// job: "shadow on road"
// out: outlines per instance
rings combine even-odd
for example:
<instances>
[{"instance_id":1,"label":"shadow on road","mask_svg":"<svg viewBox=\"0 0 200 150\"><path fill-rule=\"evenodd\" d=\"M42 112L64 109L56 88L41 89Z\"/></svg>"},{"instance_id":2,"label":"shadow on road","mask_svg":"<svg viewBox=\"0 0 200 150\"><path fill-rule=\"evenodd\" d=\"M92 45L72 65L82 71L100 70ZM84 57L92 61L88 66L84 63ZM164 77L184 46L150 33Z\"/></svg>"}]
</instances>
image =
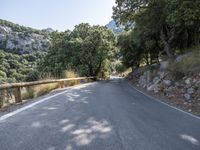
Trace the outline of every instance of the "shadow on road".
<instances>
[{"instance_id":1,"label":"shadow on road","mask_svg":"<svg viewBox=\"0 0 200 150\"><path fill-rule=\"evenodd\" d=\"M48 101L35 106L27 111L18 114L18 119L14 122L18 124L25 121L22 126L19 126L17 130L12 128L9 132L12 133L6 135L7 139L12 139L11 136L15 134L22 134L14 142L17 149L23 148L30 144L31 145L37 145L36 149L46 149L50 150L63 149L69 150L82 148L90 146L95 148L95 142L102 143L102 144L112 136L113 132L112 126L109 121L103 117L99 116L94 116L93 112L95 111L94 103L93 102L95 97L91 95L95 94L97 86L94 84L90 85L85 85L79 86L69 90L64 94L58 96ZM33 137L29 138L26 135L30 135ZM31 147L28 148L32 149Z\"/></svg>"},{"instance_id":2,"label":"shadow on road","mask_svg":"<svg viewBox=\"0 0 200 150\"><path fill-rule=\"evenodd\" d=\"M21 112L16 115L9 118L0 123L0 141L1 149L10 150L14 149L17 150L29 149L44 150L77 150L81 149L96 150L112 150L152 149L156 150L165 149L199 149L199 121L174 110L152 100L136 91L134 91L121 79L116 80L103 81L71 88L64 93L41 103Z\"/></svg>"}]
</instances>

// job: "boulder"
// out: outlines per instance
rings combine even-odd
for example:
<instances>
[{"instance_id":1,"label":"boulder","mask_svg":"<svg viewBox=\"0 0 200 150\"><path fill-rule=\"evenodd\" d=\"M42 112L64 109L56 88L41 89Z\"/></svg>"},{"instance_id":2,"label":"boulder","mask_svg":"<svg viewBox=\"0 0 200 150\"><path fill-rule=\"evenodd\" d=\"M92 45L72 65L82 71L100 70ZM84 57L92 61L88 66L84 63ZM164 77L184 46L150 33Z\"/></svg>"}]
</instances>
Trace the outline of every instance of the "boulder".
<instances>
[{"instance_id":1,"label":"boulder","mask_svg":"<svg viewBox=\"0 0 200 150\"><path fill-rule=\"evenodd\" d=\"M186 93L185 92L184 97L187 101L191 100L191 98L192 98L190 94Z\"/></svg>"},{"instance_id":2,"label":"boulder","mask_svg":"<svg viewBox=\"0 0 200 150\"><path fill-rule=\"evenodd\" d=\"M161 78L157 77L156 77L153 79L153 83L154 83Z\"/></svg>"},{"instance_id":3,"label":"boulder","mask_svg":"<svg viewBox=\"0 0 200 150\"><path fill-rule=\"evenodd\" d=\"M173 83L169 80L163 80L164 85L169 86L173 85L171 84Z\"/></svg>"},{"instance_id":4,"label":"boulder","mask_svg":"<svg viewBox=\"0 0 200 150\"><path fill-rule=\"evenodd\" d=\"M160 70L164 70L168 68L169 64L168 61L161 61L160 64Z\"/></svg>"},{"instance_id":5,"label":"boulder","mask_svg":"<svg viewBox=\"0 0 200 150\"><path fill-rule=\"evenodd\" d=\"M191 84L191 79L189 78L188 77L185 81L186 84L189 85Z\"/></svg>"},{"instance_id":6,"label":"boulder","mask_svg":"<svg viewBox=\"0 0 200 150\"><path fill-rule=\"evenodd\" d=\"M194 93L194 89L192 87L188 89L187 90L188 95L189 94L193 94Z\"/></svg>"}]
</instances>

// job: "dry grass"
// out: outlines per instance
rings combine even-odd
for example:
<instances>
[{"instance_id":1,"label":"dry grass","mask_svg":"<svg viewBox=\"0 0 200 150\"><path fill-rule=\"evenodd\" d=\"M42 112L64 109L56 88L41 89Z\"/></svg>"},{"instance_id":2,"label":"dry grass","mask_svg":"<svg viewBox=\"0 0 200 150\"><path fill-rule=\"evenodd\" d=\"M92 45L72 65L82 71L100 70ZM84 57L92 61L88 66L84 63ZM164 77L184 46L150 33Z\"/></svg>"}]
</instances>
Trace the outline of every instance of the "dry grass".
<instances>
[{"instance_id":1,"label":"dry grass","mask_svg":"<svg viewBox=\"0 0 200 150\"><path fill-rule=\"evenodd\" d=\"M53 90L58 88L59 87L58 83L52 83L50 84L46 84L35 86L35 97L38 97L47 93L48 93Z\"/></svg>"},{"instance_id":2,"label":"dry grass","mask_svg":"<svg viewBox=\"0 0 200 150\"><path fill-rule=\"evenodd\" d=\"M25 88L22 89L22 99L28 99L35 98L48 93L53 90L58 88L59 87L58 83L51 83L49 84L38 85L34 86Z\"/></svg>"},{"instance_id":3,"label":"dry grass","mask_svg":"<svg viewBox=\"0 0 200 150\"><path fill-rule=\"evenodd\" d=\"M34 98L34 94L35 90L33 87L28 87L26 88L22 88L21 91L22 99L29 99Z\"/></svg>"},{"instance_id":4,"label":"dry grass","mask_svg":"<svg viewBox=\"0 0 200 150\"><path fill-rule=\"evenodd\" d=\"M75 78L79 76L78 74L77 74L73 71L65 71L65 78ZM75 80L71 80L73 81L67 81L65 82L65 86L73 86L81 83L79 82L81 81Z\"/></svg>"},{"instance_id":5,"label":"dry grass","mask_svg":"<svg viewBox=\"0 0 200 150\"><path fill-rule=\"evenodd\" d=\"M22 91L22 99L28 99L35 98L48 93L53 90L59 88L59 84L57 83L51 83L49 84L45 84L33 86L30 87L22 88L21 93ZM74 78L78 77L78 75L72 71L66 71L65 74L65 78ZM80 83L79 81L73 80L75 81L71 81L65 82L65 86L72 86ZM48 78L44 78L47 79L53 79L53 78L49 76Z\"/></svg>"},{"instance_id":6,"label":"dry grass","mask_svg":"<svg viewBox=\"0 0 200 150\"><path fill-rule=\"evenodd\" d=\"M33 86L21 88L21 95L23 100L25 100L35 98L48 93L53 90L59 88L59 83L52 83L48 84L45 84ZM4 107L5 106L12 104L10 103L15 103L15 101L14 97L12 93L12 89L11 92L12 96L10 96L8 95L8 91L4 90L0 90L0 108ZM65 78L74 78L79 77L77 76L79 75L72 71L66 71L65 74ZM65 86L71 86L75 85L80 84L80 81L74 80L73 81L69 81L65 82ZM54 79L49 76L48 79ZM45 79L47 79L46 77ZM89 82L88 80L87 82Z\"/></svg>"},{"instance_id":7,"label":"dry grass","mask_svg":"<svg viewBox=\"0 0 200 150\"><path fill-rule=\"evenodd\" d=\"M12 90L8 89L10 90L0 90L0 108L2 108L3 107L11 104L14 103L14 97L12 93Z\"/></svg>"}]
</instances>

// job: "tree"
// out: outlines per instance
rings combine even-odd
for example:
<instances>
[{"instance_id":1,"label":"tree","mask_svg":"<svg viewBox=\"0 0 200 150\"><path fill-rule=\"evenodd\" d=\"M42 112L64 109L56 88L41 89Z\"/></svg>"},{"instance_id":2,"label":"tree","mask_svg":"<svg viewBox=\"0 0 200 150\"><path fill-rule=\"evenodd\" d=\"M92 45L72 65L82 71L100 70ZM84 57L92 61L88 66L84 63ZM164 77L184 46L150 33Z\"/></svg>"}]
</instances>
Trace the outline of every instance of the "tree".
<instances>
[{"instance_id":1,"label":"tree","mask_svg":"<svg viewBox=\"0 0 200 150\"><path fill-rule=\"evenodd\" d=\"M103 62L107 59L110 60L114 52L114 36L112 32L101 26L91 26L88 24L83 23L76 26L72 32L58 33L54 33L52 39L52 44L50 50L40 68L41 68L42 72L48 72L57 77L62 77L63 72L66 70L74 70L82 75L91 76L95 76L102 70L104 66Z\"/></svg>"},{"instance_id":2,"label":"tree","mask_svg":"<svg viewBox=\"0 0 200 150\"><path fill-rule=\"evenodd\" d=\"M79 45L76 48L74 52L75 52L73 56L74 56L75 63L77 64L77 67L84 67L88 69L86 75L90 75L95 76L100 72L103 67L103 61L108 58L109 59L113 53L114 49L113 42L114 44L114 35L108 30L104 27L98 26L88 27L88 24L79 24L81 25L75 27L75 29L72 34L73 35L75 34L77 36L73 36L75 40L75 41L79 43L75 45ZM77 33L78 30L78 35Z\"/></svg>"},{"instance_id":3,"label":"tree","mask_svg":"<svg viewBox=\"0 0 200 150\"><path fill-rule=\"evenodd\" d=\"M27 82L36 81L40 79L39 74L39 72L37 70L33 70L31 71L26 75L25 80Z\"/></svg>"},{"instance_id":4,"label":"tree","mask_svg":"<svg viewBox=\"0 0 200 150\"><path fill-rule=\"evenodd\" d=\"M150 0L116 0L116 5L117 6L113 7L113 17L118 24L129 25L133 23L134 23L134 17L137 12L141 9L146 8Z\"/></svg>"},{"instance_id":5,"label":"tree","mask_svg":"<svg viewBox=\"0 0 200 150\"><path fill-rule=\"evenodd\" d=\"M164 51L170 59L173 59L175 54L175 49L180 47L180 43L183 43L183 35L186 40L187 46L195 45L199 45L199 33L200 25L199 27L200 19L200 0L192 0L188 1L182 0L116 0L116 6L112 9L114 10L113 17L119 24L124 24L128 26L135 27L139 29L141 33L144 33L145 37L151 37L156 41L161 41L162 45ZM156 47L158 48L161 46L157 42ZM148 33L148 36L145 34Z\"/></svg>"}]
</instances>

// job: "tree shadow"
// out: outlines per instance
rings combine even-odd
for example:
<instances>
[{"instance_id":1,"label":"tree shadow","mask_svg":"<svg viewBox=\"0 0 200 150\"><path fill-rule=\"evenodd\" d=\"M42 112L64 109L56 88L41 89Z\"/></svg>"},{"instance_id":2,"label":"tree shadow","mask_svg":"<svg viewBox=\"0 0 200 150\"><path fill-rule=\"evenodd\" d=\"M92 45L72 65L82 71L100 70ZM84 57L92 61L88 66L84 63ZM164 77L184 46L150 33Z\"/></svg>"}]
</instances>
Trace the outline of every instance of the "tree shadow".
<instances>
[{"instance_id":1,"label":"tree shadow","mask_svg":"<svg viewBox=\"0 0 200 150\"><path fill-rule=\"evenodd\" d=\"M32 119L25 123L29 124L27 128L31 135L31 132L44 132L44 134L39 138L43 146L42 149L47 149L52 150L57 149L70 150L83 148L89 147L97 142L101 142L106 141L113 135L113 128L109 120L103 117L97 116L95 118L94 114L90 113L88 109L93 107L94 96L95 90L97 87L93 85L79 87L75 88L69 90L65 93L56 97L49 102L42 103L36 107L32 108L35 114ZM43 137L47 137L48 141L51 141L51 144L43 144L48 142L44 139L40 139ZM30 141L27 140L22 142L25 144ZM49 132L45 132L42 130L46 130L47 128ZM40 147L38 144L38 150ZM59 143L59 145L56 144Z\"/></svg>"}]
</instances>

